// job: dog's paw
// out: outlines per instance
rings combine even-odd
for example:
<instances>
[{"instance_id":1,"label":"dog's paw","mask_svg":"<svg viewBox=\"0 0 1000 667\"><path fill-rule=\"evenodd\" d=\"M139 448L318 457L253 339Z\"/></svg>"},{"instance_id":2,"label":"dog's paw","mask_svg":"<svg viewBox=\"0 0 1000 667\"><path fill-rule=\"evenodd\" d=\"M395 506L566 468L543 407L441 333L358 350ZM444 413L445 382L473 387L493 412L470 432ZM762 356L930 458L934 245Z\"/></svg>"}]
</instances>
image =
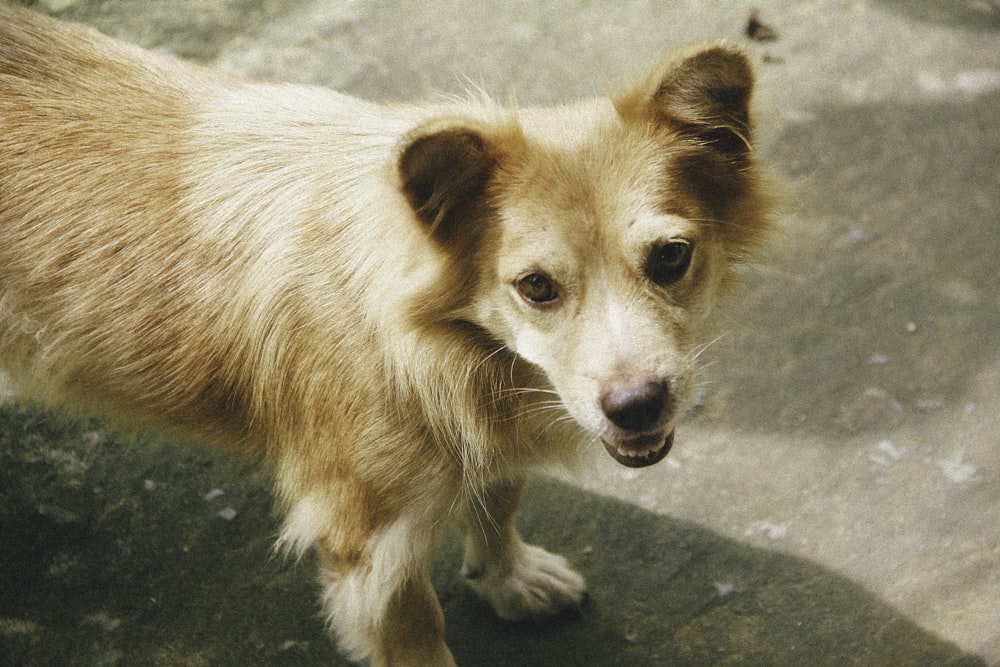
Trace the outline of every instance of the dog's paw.
<instances>
[{"instance_id":1,"label":"dog's paw","mask_svg":"<svg viewBox=\"0 0 1000 667\"><path fill-rule=\"evenodd\" d=\"M545 618L579 606L584 598L586 586L583 577L571 567L564 557L549 552L542 548L521 543L517 548L506 567L484 568L471 567L467 563L463 568L462 573L479 596L489 603L501 618L513 621Z\"/></svg>"}]
</instances>

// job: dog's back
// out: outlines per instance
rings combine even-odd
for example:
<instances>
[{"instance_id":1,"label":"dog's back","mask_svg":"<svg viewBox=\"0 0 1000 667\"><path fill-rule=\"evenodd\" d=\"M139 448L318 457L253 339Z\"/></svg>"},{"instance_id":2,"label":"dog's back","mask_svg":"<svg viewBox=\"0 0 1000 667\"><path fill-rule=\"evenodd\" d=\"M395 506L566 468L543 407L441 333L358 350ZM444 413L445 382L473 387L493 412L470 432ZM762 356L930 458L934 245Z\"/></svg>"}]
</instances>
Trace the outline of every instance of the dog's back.
<instances>
[{"instance_id":1,"label":"dog's back","mask_svg":"<svg viewBox=\"0 0 1000 667\"><path fill-rule=\"evenodd\" d=\"M373 165L364 165L365 146L337 134L336 123L363 116L360 104L328 91L279 86L251 86L204 69L109 40L86 27L54 21L16 7L0 3L0 364L11 370L16 387L25 393L183 431L231 444L260 445L251 423L260 428L282 382L278 345L267 341L274 330L309 330L305 292L329 286L305 285L319 273L300 267L305 257L337 243L339 230L323 226L334 217L324 211L335 208L342 219L353 215L354 202L336 194L321 202L322 193L345 190ZM360 321L354 300L338 300L338 290L327 290L321 297L349 319ZM333 246L321 283L351 270ZM368 143L390 147L395 139L382 137ZM294 309L308 321L288 323Z\"/></svg>"},{"instance_id":2,"label":"dog's back","mask_svg":"<svg viewBox=\"0 0 1000 667\"><path fill-rule=\"evenodd\" d=\"M138 364L160 364L177 372L180 360L136 358L161 348L162 323L174 320L188 295L173 292L169 284L136 292L130 279L137 274L167 277L167 266L149 266L156 256L177 263L193 260L186 238L175 239L152 257L141 249L164 241L164 233L150 239L150 216L163 225L173 224L182 194L175 164L186 122L185 91L176 70L163 60L139 58L137 49L113 43L83 27L55 22L5 4L0 8L0 197L0 356L25 391L46 393L66 389L84 399L119 404L123 397L110 395L114 386L138 402L154 388L121 386L127 369ZM140 319L149 312L161 313L159 323Z\"/></svg>"}]
</instances>

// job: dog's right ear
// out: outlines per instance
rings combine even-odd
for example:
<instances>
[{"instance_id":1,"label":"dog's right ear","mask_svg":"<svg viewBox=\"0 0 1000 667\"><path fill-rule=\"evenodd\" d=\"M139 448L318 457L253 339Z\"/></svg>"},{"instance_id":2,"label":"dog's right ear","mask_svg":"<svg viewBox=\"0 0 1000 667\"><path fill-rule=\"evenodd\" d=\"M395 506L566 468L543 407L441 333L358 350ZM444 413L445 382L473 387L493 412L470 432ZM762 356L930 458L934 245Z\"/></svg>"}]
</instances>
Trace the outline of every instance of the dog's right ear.
<instances>
[{"instance_id":1,"label":"dog's right ear","mask_svg":"<svg viewBox=\"0 0 1000 667\"><path fill-rule=\"evenodd\" d=\"M457 220L485 202L488 186L499 162L498 150L478 131L460 125L425 131L410 138L400 154L398 168L403 192L419 220L440 240L446 240L454 234Z\"/></svg>"}]
</instances>

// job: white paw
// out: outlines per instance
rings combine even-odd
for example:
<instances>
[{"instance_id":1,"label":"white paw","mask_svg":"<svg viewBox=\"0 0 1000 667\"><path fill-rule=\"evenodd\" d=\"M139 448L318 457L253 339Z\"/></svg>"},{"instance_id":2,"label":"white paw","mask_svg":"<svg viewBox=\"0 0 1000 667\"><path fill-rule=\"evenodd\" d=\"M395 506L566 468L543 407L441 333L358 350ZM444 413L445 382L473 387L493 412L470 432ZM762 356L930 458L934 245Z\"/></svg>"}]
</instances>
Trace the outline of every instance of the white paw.
<instances>
[{"instance_id":1,"label":"white paw","mask_svg":"<svg viewBox=\"0 0 1000 667\"><path fill-rule=\"evenodd\" d=\"M539 547L520 543L506 567L488 567L484 570L471 568L467 564L463 569L463 574L480 597L487 601L501 618L514 621L549 617L567 609L578 607L583 599L586 587L583 577L571 567L564 557L549 552Z\"/></svg>"}]
</instances>

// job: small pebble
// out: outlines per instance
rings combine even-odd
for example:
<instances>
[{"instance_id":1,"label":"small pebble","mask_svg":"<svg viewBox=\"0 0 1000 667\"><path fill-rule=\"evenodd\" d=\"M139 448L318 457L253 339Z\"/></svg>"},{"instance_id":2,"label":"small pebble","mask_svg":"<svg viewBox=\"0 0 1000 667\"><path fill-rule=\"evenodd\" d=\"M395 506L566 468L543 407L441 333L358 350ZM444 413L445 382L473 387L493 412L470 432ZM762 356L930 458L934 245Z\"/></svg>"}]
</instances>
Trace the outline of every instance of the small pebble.
<instances>
[{"instance_id":1,"label":"small pebble","mask_svg":"<svg viewBox=\"0 0 1000 667\"><path fill-rule=\"evenodd\" d=\"M232 521L237 516L238 512L237 510L231 507L227 507L222 510L218 512L216 516L227 521Z\"/></svg>"},{"instance_id":2,"label":"small pebble","mask_svg":"<svg viewBox=\"0 0 1000 667\"><path fill-rule=\"evenodd\" d=\"M858 228L850 230L849 236L852 242L863 244L870 243L876 239L875 235Z\"/></svg>"}]
</instances>

